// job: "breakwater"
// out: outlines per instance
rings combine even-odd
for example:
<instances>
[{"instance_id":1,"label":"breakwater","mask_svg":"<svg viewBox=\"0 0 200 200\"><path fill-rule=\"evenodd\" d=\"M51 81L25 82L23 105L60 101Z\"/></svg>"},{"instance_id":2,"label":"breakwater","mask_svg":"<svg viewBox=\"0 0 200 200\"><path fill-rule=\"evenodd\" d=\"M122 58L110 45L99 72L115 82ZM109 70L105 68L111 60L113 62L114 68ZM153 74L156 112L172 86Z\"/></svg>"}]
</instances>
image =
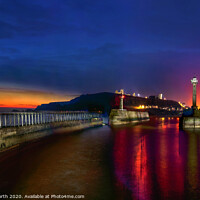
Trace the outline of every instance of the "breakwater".
<instances>
[{"instance_id":1,"label":"breakwater","mask_svg":"<svg viewBox=\"0 0 200 200\"><path fill-rule=\"evenodd\" d=\"M109 124L111 125L115 125L126 124L132 122L136 122L144 120L149 120L149 114L148 112L134 111L128 111L125 109L122 110L118 109L112 109L109 117Z\"/></svg>"},{"instance_id":2,"label":"breakwater","mask_svg":"<svg viewBox=\"0 0 200 200\"><path fill-rule=\"evenodd\" d=\"M179 123L179 127L182 129L200 129L200 111L198 110L190 109L186 109L188 110L184 110L183 114L180 118Z\"/></svg>"},{"instance_id":3,"label":"breakwater","mask_svg":"<svg viewBox=\"0 0 200 200\"><path fill-rule=\"evenodd\" d=\"M198 117L181 117L180 120L180 125L179 125L181 129L196 129L196 128L200 129L200 118Z\"/></svg>"},{"instance_id":4,"label":"breakwater","mask_svg":"<svg viewBox=\"0 0 200 200\"><path fill-rule=\"evenodd\" d=\"M88 128L98 126L103 124L101 114L84 112L80 111L74 112L59 112L27 113L0 113L0 151L20 144L29 141L36 139L55 133L69 132L76 131Z\"/></svg>"}]
</instances>

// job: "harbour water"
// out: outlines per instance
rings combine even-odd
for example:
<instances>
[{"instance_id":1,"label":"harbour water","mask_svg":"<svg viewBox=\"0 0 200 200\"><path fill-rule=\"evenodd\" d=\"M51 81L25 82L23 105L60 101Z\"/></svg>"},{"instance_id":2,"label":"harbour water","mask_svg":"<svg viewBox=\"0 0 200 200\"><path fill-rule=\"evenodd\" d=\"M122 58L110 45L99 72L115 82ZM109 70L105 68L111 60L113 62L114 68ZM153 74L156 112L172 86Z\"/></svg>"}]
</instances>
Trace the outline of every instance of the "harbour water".
<instances>
[{"instance_id":1,"label":"harbour water","mask_svg":"<svg viewBox=\"0 0 200 200\"><path fill-rule=\"evenodd\" d=\"M12 150L1 153L0 158L0 194L11 194L30 195L34 194L81 195L90 200L111 199L121 200L132 199L148 200L161 199L200 199L200 131L183 131L179 130L179 118L152 118L150 121L138 124L113 127L105 126L70 134L55 134L37 141L19 146Z\"/></svg>"}]
</instances>

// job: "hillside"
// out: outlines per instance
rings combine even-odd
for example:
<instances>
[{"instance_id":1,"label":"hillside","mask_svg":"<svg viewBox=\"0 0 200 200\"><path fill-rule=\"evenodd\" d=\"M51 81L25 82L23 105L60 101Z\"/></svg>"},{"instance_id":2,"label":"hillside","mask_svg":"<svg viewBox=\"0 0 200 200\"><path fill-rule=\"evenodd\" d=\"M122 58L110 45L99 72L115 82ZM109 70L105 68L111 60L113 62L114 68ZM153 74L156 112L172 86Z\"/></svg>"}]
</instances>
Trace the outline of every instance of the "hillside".
<instances>
[{"instance_id":1,"label":"hillside","mask_svg":"<svg viewBox=\"0 0 200 200\"><path fill-rule=\"evenodd\" d=\"M104 113L110 113L111 108L119 108L120 99L120 95L112 93L104 92L105 93L90 94L82 95L68 102L52 102L48 104L43 104L37 107L35 111L63 111L70 110L68 111L79 110L84 110L91 111L95 112L100 111ZM166 100L154 99L138 97L129 96L125 96L124 101L124 108L125 108L129 110L133 110L138 106L142 105L147 106L157 106L160 108L172 108L172 107L176 109L181 107L178 102L171 100Z\"/></svg>"},{"instance_id":2,"label":"hillside","mask_svg":"<svg viewBox=\"0 0 200 200\"><path fill-rule=\"evenodd\" d=\"M96 111L100 111L109 113L111 108L112 103L114 99L114 93L108 93L104 92L106 93L102 93L92 94L82 95L68 102L54 102L47 104L42 104L42 105L37 107L36 110L39 111L44 110L59 111L63 111L67 110L71 111L76 110L81 110Z\"/></svg>"}]
</instances>

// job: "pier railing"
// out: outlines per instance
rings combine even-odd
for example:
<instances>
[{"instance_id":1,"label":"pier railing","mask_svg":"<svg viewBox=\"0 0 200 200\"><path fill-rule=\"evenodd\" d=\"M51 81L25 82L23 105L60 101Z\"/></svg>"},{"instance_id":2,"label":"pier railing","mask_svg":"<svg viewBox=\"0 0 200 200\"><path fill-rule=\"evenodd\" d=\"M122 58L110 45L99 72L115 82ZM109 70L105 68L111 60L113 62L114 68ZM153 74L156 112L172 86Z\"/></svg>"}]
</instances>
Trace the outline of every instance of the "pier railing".
<instances>
[{"instance_id":1,"label":"pier railing","mask_svg":"<svg viewBox=\"0 0 200 200\"><path fill-rule=\"evenodd\" d=\"M91 113L83 111L67 111L65 112L14 112L4 113L0 113L0 128L5 127L15 127L33 125L39 124L43 124L57 122L72 121L76 121L80 120L81 121L86 120L90 120L94 118L101 118L101 114L95 113Z\"/></svg>"}]
</instances>

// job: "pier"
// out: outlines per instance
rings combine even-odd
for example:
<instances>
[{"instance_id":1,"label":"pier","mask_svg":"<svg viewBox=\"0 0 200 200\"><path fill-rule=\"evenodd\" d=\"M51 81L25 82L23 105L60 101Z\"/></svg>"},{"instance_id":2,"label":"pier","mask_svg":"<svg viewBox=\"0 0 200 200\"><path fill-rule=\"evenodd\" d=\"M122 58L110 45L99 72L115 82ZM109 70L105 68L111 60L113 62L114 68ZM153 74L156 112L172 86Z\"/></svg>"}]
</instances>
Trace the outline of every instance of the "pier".
<instances>
[{"instance_id":1,"label":"pier","mask_svg":"<svg viewBox=\"0 0 200 200\"><path fill-rule=\"evenodd\" d=\"M46 136L51 134L63 132L69 132L76 131L92 127L98 126L103 124L102 115L98 113L91 113L83 111L70 111L64 112L22 112L16 113L12 112L8 113L0 113L0 151L19 144Z\"/></svg>"}]
</instances>

